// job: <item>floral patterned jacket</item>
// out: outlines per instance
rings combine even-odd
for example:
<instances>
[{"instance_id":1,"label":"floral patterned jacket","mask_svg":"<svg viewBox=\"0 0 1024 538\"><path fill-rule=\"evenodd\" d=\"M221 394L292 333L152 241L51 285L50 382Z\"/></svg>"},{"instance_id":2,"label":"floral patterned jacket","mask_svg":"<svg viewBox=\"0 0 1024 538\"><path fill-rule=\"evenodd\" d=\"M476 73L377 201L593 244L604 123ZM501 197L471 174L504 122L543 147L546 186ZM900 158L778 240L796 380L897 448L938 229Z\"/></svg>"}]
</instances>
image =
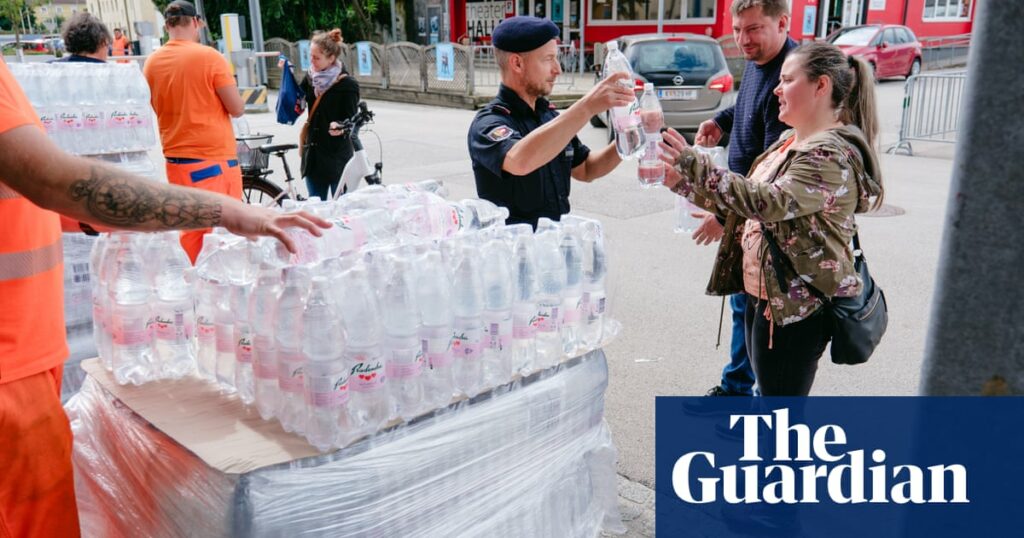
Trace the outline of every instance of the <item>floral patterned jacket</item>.
<instances>
[{"instance_id":1,"label":"floral patterned jacket","mask_svg":"<svg viewBox=\"0 0 1024 538\"><path fill-rule=\"evenodd\" d=\"M772 178L763 183L750 181L743 176L712 165L709 158L691 148L684 149L675 164L683 178L672 190L703 208L725 218L725 228L707 292L712 295L725 295L743 292L741 237L746 219L752 219L764 223L801 277L787 273L789 289L784 295L778 283L765 239L761 244L759 256L773 321L781 327L807 318L822 305L805 286L808 282L827 296L854 296L860 291L862 283L854 268L851 240L857 229L854 214L870 210L871 200L881 193L881 177L876 155L856 126L845 126L824 131L792 147ZM752 170L771 152L796 133L791 130L783 134L778 141L754 162Z\"/></svg>"}]
</instances>

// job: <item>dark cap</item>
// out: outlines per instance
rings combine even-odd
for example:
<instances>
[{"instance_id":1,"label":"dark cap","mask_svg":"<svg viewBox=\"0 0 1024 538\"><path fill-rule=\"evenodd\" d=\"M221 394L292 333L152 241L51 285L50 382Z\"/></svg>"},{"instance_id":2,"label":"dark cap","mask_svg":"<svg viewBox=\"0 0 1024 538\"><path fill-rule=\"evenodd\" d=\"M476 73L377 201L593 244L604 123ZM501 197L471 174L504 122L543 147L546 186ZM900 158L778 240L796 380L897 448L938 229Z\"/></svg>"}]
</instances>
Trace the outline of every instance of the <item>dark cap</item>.
<instances>
[{"instance_id":1,"label":"dark cap","mask_svg":"<svg viewBox=\"0 0 1024 538\"><path fill-rule=\"evenodd\" d=\"M168 5L164 12L164 17L179 17L183 16L190 17L200 17L195 7L192 3L185 0L175 0Z\"/></svg>"},{"instance_id":2,"label":"dark cap","mask_svg":"<svg viewBox=\"0 0 1024 538\"><path fill-rule=\"evenodd\" d=\"M508 52L519 53L531 51L536 49L559 36L560 30L550 19L527 16L516 16L504 20L495 27L492 33L492 43L495 48Z\"/></svg>"}]
</instances>

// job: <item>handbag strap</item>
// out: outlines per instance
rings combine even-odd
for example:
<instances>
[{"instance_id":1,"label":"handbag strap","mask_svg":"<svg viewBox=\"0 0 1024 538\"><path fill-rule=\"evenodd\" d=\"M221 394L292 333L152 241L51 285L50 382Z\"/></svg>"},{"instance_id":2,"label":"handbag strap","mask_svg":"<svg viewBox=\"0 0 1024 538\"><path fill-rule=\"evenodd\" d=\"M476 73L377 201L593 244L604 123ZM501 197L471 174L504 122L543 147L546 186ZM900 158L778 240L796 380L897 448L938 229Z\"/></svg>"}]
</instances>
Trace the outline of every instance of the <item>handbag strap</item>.
<instances>
[{"instance_id":1,"label":"handbag strap","mask_svg":"<svg viewBox=\"0 0 1024 538\"><path fill-rule=\"evenodd\" d=\"M347 77L347 73L340 73L339 75L331 85L327 88L318 96L316 98L313 105L310 109L307 115L306 123L310 124L321 100L331 88L346 77Z\"/></svg>"},{"instance_id":2,"label":"handbag strap","mask_svg":"<svg viewBox=\"0 0 1024 538\"><path fill-rule=\"evenodd\" d=\"M767 241L768 247L771 252L771 260L780 288L783 293L788 293L789 287L783 275L787 267L798 279L803 280L793 264L791 259L782 251L771 232L761 222L761 229L763 237ZM822 292L808 282L804 281L805 285L811 294L824 303L830 305L832 304L831 299ZM854 244L856 249L860 251L858 234L854 234Z\"/></svg>"}]
</instances>

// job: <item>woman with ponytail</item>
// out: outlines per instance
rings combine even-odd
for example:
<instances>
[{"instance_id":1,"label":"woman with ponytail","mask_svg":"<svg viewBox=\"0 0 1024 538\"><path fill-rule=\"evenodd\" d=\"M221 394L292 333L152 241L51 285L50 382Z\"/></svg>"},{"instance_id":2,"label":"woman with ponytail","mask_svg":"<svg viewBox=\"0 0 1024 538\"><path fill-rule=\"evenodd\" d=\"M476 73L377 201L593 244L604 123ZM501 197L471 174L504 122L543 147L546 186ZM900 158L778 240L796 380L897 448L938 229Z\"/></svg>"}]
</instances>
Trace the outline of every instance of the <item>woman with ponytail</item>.
<instances>
[{"instance_id":1,"label":"woman with ponytail","mask_svg":"<svg viewBox=\"0 0 1024 538\"><path fill-rule=\"evenodd\" d=\"M808 284L829 298L857 296L863 284L855 269L851 240L858 229L854 215L880 206L883 190L875 148L878 126L873 77L867 65L830 44L810 43L793 50L785 59L776 93L780 100L779 119L792 128L754 162L748 177L715 167L707 156L696 151L673 129L665 133L662 158L667 163L666 186L725 219L725 229L708 291L716 295L748 293L745 326L747 349L763 396L805 396L810 392L819 359L830 339L829 321L822 304L808 288ZM773 259L772 251L789 260Z\"/></svg>"},{"instance_id":2,"label":"woman with ponytail","mask_svg":"<svg viewBox=\"0 0 1024 538\"><path fill-rule=\"evenodd\" d=\"M305 93L308 115L300 137L301 172L306 182L309 195L327 199L337 189L345 166L353 154L352 144L345 132L331 128L331 123L347 119L355 115L360 98L358 82L349 75L340 60L342 50L342 35L339 28L328 32L319 32L313 35L310 48L311 60L311 69L300 84Z\"/></svg>"}]
</instances>

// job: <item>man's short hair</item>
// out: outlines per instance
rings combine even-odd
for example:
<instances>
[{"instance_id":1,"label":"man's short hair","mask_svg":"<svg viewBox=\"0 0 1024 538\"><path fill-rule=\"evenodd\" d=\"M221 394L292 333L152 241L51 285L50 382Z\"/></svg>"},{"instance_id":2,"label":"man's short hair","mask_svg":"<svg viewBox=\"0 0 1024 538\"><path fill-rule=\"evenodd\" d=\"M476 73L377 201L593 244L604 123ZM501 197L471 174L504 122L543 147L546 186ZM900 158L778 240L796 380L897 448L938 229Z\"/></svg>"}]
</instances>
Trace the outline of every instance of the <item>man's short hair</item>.
<instances>
[{"instance_id":1,"label":"man's short hair","mask_svg":"<svg viewBox=\"0 0 1024 538\"><path fill-rule=\"evenodd\" d=\"M495 48L494 52L497 64L500 70L502 71L506 70L508 66L509 58L513 53L499 49Z\"/></svg>"},{"instance_id":2,"label":"man's short hair","mask_svg":"<svg viewBox=\"0 0 1024 538\"><path fill-rule=\"evenodd\" d=\"M72 16L65 24L62 30L62 36L65 42L65 48L67 52L78 55L94 53L104 48L113 41L111 34L103 22L88 12L81 12Z\"/></svg>"},{"instance_id":3,"label":"man's short hair","mask_svg":"<svg viewBox=\"0 0 1024 538\"><path fill-rule=\"evenodd\" d=\"M736 17L742 12L748 9L756 7L761 7L764 15L777 19L784 15L790 15L790 8L788 0L734 0L731 6L731 13L733 17Z\"/></svg>"}]
</instances>

